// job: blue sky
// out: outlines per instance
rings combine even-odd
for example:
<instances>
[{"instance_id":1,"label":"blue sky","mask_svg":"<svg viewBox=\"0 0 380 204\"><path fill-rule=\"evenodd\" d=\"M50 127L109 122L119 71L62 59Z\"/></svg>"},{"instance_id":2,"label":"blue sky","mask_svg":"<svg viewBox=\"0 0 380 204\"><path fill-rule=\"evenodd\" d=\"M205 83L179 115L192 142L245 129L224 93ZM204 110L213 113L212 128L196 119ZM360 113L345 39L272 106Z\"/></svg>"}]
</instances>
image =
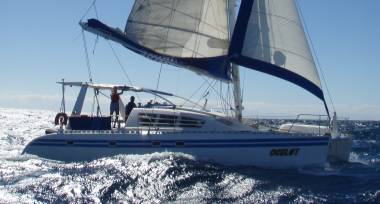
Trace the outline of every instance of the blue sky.
<instances>
[{"instance_id":1,"label":"blue sky","mask_svg":"<svg viewBox=\"0 0 380 204\"><path fill-rule=\"evenodd\" d=\"M76 1L72 0L61 1L39 0L32 1L10 0L1 0L0 8L0 108L29 108L59 110L60 87L54 83L62 78L73 81L87 81L87 71L79 21L93 0ZM373 119L380 120L380 38L380 0L322 0L316 1L298 0L319 60L323 68L338 114L351 119ZM323 104L311 94L288 82L254 71L242 68L241 72L244 83L245 116L292 116L298 113L324 113ZM86 34L90 51L90 60L95 82L126 83L126 78L122 73L107 42L101 38L96 45L95 53L92 53L95 40L94 35ZM160 65L137 55L118 45L113 44L134 85L155 88ZM203 78L191 72L164 65L160 86L161 89L189 97L203 82ZM129 0L97 0L97 6L100 19L110 25L123 28L133 1ZM74 91L68 95L73 99L76 92ZM95 17L92 10L87 17Z\"/></svg>"}]
</instances>

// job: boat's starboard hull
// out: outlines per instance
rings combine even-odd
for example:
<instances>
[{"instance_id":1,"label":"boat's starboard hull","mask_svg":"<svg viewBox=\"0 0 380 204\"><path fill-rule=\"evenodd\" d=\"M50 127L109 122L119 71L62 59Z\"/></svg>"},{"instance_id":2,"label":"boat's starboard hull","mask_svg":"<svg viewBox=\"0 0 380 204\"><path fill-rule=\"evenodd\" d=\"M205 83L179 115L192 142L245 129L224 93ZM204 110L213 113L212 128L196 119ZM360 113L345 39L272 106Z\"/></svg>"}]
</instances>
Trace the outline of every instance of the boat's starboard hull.
<instances>
[{"instance_id":1,"label":"boat's starboard hull","mask_svg":"<svg viewBox=\"0 0 380 204\"><path fill-rule=\"evenodd\" d=\"M136 133L72 134L53 134L44 136L36 139L29 143L23 153L33 154L44 158L68 162L79 161L87 161L120 154L136 154L138 155L159 152L179 152L192 155L197 159L204 161L209 161L227 165L244 165L275 168L295 168L313 165L322 165L326 163L329 141L329 137L321 136L311 136L290 134L268 133L241 133L237 132L223 133L164 133L152 135L148 135Z\"/></svg>"}]
</instances>

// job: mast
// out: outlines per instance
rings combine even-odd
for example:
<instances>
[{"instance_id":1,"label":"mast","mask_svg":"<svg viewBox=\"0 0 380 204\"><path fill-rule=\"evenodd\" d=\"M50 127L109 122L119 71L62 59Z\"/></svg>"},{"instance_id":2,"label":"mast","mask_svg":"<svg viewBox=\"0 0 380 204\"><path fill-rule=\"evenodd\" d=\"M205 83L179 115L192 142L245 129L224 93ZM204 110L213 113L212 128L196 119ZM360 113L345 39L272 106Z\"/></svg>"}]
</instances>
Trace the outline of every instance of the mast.
<instances>
[{"instance_id":1,"label":"mast","mask_svg":"<svg viewBox=\"0 0 380 204\"><path fill-rule=\"evenodd\" d=\"M241 89L240 84L240 74L238 65L232 64L232 74L233 86L233 90L235 109L235 117L238 121L242 122L242 112L243 108L242 103Z\"/></svg>"},{"instance_id":2,"label":"mast","mask_svg":"<svg viewBox=\"0 0 380 204\"><path fill-rule=\"evenodd\" d=\"M231 63L232 76L233 88L234 102L235 108L234 106L235 113L235 117L238 121L242 122L242 112L243 108L242 103L241 89L240 84L240 77L239 66L233 63ZM235 25L236 19L236 10L237 0L229 0L228 8L228 12L229 32L229 39L231 40Z\"/></svg>"}]
</instances>

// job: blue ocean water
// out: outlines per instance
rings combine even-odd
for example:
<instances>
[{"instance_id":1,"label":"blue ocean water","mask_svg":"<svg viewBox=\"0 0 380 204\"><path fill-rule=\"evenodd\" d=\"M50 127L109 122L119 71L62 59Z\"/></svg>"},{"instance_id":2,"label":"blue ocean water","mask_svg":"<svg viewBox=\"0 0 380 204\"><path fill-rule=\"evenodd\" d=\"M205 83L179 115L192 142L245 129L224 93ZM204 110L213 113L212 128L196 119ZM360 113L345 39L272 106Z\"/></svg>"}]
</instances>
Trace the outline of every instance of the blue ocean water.
<instances>
[{"instance_id":1,"label":"blue ocean water","mask_svg":"<svg viewBox=\"0 0 380 204\"><path fill-rule=\"evenodd\" d=\"M47 160L29 155L21 155L24 146L32 139L43 134L45 129L53 127L52 121L55 113L47 111L6 109L0 109L0 203L160 203L164 202L195 203L224 202L256 203L380 203L380 122L349 121L340 123L341 129L354 136L354 145L349 164L327 165L323 168L291 170L271 170L252 167L228 167L211 163L199 162L189 155L169 153L161 153L139 156L129 156L123 155L82 163L65 163Z\"/></svg>"}]
</instances>

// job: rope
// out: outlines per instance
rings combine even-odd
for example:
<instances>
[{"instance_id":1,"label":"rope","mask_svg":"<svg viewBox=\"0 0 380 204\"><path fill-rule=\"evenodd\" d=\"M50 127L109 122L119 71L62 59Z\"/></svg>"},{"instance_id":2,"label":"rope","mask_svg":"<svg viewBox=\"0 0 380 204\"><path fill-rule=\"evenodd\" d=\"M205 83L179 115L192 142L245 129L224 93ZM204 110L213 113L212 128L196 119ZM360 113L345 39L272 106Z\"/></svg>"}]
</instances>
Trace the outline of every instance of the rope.
<instances>
[{"instance_id":1,"label":"rope","mask_svg":"<svg viewBox=\"0 0 380 204\"><path fill-rule=\"evenodd\" d=\"M84 46L86 61L87 69L89 80L91 83L93 78L92 75L90 63L88 52L88 49L86 40L84 31L82 28L82 37Z\"/></svg>"},{"instance_id":2,"label":"rope","mask_svg":"<svg viewBox=\"0 0 380 204\"><path fill-rule=\"evenodd\" d=\"M329 99L332 105L334 112L336 111L334 103L328 87L328 86L324 73L323 69L321 65L318 57L315 50L314 45L309 34L309 31L306 22L305 22L303 14L301 9L297 9L299 10L299 11L302 23L304 25L307 37L310 43L312 50L313 53L316 61L317 62L317 66L319 70L321 73L322 78L325 85L328 96ZM299 8L300 8L298 1L299 0L296 0L296 6Z\"/></svg>"}]
</instances>

